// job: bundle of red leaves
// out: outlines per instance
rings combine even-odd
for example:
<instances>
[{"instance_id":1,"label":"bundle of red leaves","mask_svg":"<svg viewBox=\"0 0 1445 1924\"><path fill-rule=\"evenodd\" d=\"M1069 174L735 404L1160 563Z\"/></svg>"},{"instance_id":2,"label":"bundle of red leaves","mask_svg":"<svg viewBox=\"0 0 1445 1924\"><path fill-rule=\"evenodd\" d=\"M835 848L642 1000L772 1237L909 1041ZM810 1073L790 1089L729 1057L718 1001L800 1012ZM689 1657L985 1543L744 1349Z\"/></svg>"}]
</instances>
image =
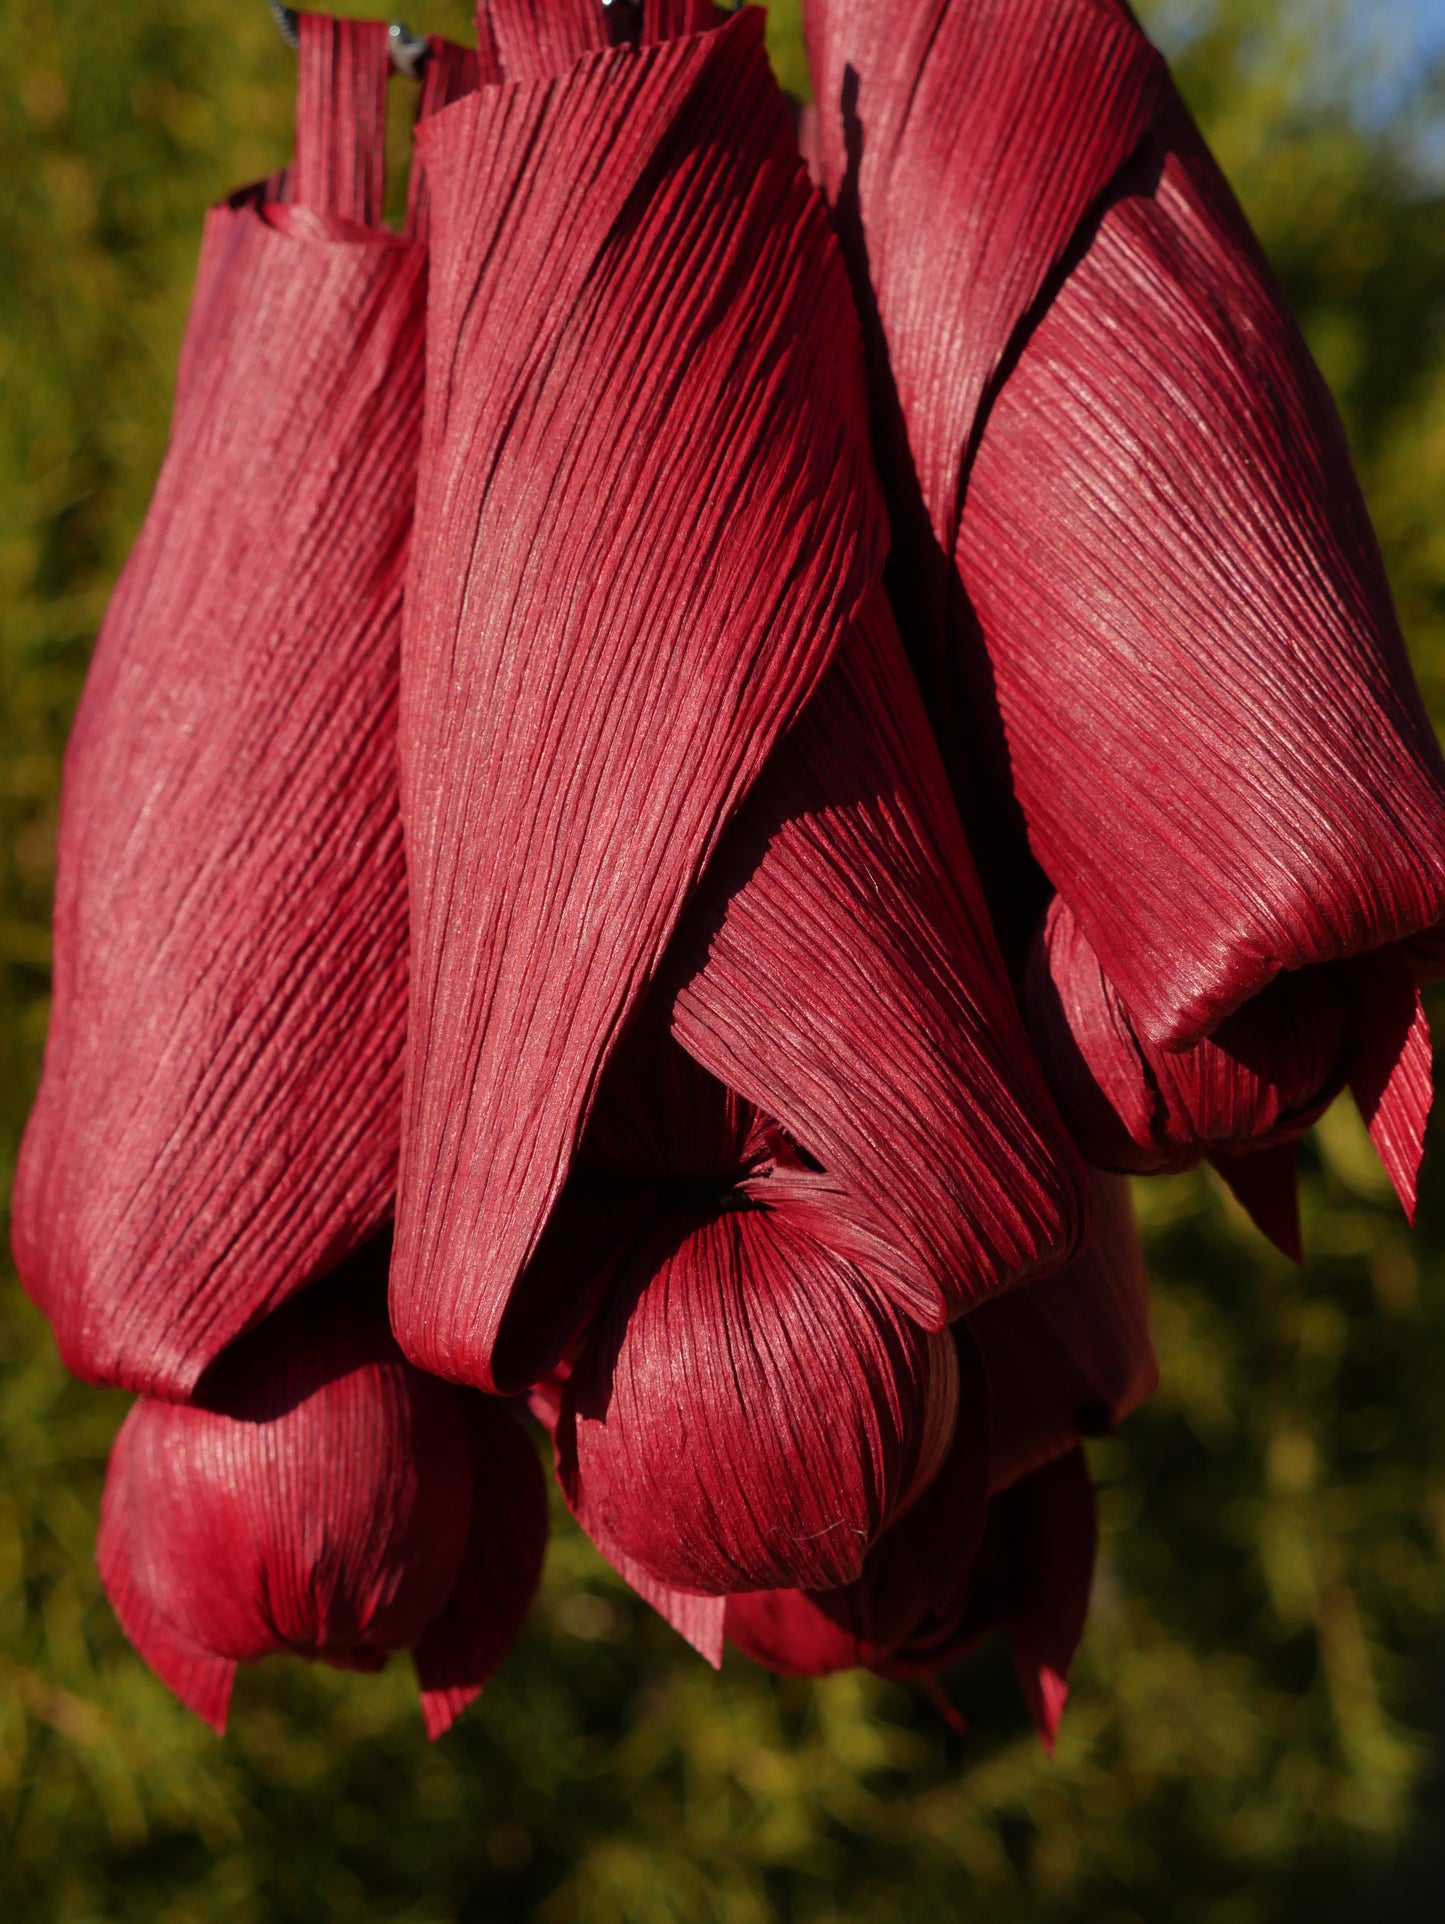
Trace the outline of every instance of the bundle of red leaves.
<instances>
[{"instance_id":1,"label":"bundle of red leaves","mask_svg":"<svg viewBox=\"0 0 1445 1924\"><path fill-rule=\"evenodd\" d=\"M1445 951L1445 786L1333 409L1237 207L1123 0L910 0L880 28L865 0L807 0L818 105L802 126L821 196L762 51L761 16L690 0L490 0L475 53L429 45L406 232L381 225L385 28L303 15L295 163L209 216L166 467L100 638L65 770L52 1034L14 1198L17 1259L76 1371L142 1392L114 1447L99 1564L124 1628L165 1682L220 1727L237 1665L279 1649L362 1670L411 1649L433 1735L477 1693L523 1622L543 1558L546 1494L521 1395L551 1435L564 1497L605 1556L714 1663L725 1643L798 1675L855 1665L928 1680L1003 1627L1039 1732L1052 1744L1087 1608L1096 1534L1082 1439L1114 1428L1154 1387L1143 1266L1123 1178L1211 1159L1272 1236L1297 1252L1294 1141L1347 1084L1410 1208L1431 1088L1419 986Z\"/></svg>"}]
</instances>

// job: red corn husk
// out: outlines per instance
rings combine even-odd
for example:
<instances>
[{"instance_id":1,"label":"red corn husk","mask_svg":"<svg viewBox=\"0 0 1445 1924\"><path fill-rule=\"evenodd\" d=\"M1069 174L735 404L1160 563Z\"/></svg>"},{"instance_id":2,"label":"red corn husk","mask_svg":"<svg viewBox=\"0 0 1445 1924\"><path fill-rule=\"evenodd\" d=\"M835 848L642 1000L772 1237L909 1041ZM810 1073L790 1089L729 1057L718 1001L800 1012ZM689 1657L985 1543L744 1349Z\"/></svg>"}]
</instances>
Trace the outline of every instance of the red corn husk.
<instances>
[{"instance_id":1,"label":"red corn husk","mask_svg":"<svg viewBox=\"0 0 1445 1924\"><path fill-rule=\"evenodd\" d=\"M660 1004L671 997L673 1032L690 1054L826 1169L845 1219L877 1246L877 1278L899 1306L927 1329L1064 1255L1087 1217L1083 1179L1041 1086L1013 1004L940 763L883 597L874 592L797 727L777 749L701 884L657 985ZM610 1204L593 1189L563 1195L559 1234L522 1276L501 1321L489 1363L495 1381L508 1388L535 1381L563 1354L590 1300L578 1277L593 1274Z\"/></svg>"},{"instance_id":2,"label":"red corn husk","mask_svg":"<svg viewBox=\"0 0 1445 1924\"><path fill-rule=\"evenodd\" d=\"M673 1004L674 1033L694 1057L786 1127L896 1251L895 1285L908 1312L931 1329L1070 1253L1086 1221L1086 1191L1021 1027L947 780L884 594L873 591L799 724L778 748L701 886L676 948L682 982Z\"/></svg>"},{"instance_id":3,"label":"red corn husk","mask_svg":"<svg viewBox=\"0 0 1445 1924\"><path fill-rule=\"evenodd\" d=\"M969 825L988 829L978 852L990 856L1001 802L1013 817L1006 758L995 753L984 772L974 762L981 732L975 674L960 671L957 629L968 611L949 607L956 590L952 562L965 474L986 401L1004 371L1011 345L1092 205L1144 136L1167 81L1158 57L1117 8L1084 0L904 0L883 33L865 0L807 0L803 15L816 101L806 127L811 165L834 210L868 339L879 459L895 536L890 586L960 801L981 782L986 792ZM989 875L993 898L1012 913L1011 849Z\"/></svg>"},{"instance_id":4,"label":"red corn husk","mask_svg":"<svg viewBox=\"0 0 1445 1924\"><path fill-rule=\"evenodd\" d=\"M386 26L302 16L296 160L289 171L209 214L167 456L147 519L106 617L66 758L59 845L53 1014L42 1085L20 1157L13 1238L23 1283L52 1320L64 1359L79 1375L180 1399L237 1334L360 1245L391 1213L397 1151L406 974L405 894L395 755L400 606L420 428L424 250L380 225ZM469 57L437 43L422 104L431 108L468 84Z\"/></svg>"},{"instance_id":5,"label":"red corn husk","mask_svg":"<svg viewBox=\"0 0 1445 1924\"><path fill-rule=\"evenodd\" d=\"M871 1548L855 1581L832 1590L781 1589L727 1597L721 1627L751 1656L789 1674L820 1676L839 1669L882 1664L936 1613L947 1614L968 1582L989 1514L990 1429L989 1385L978 1350L970 1339L968 1318L954 1332L960 1379L957 1426L946 1460L933 1482Z\"/></svg>"},{"instance_id":6,"label":"red corn husk","mask_svg":"<svg viewBox=\"0 0 1445 1924\"><path fill-rule=\"evenodd\" d=\"M1324 964L1276 982L1226 1020L1211 1038L1179 1053L1153 1048L1143 1039L1064 902L1054 901L1031 957L1026 998L1033 1029L1076 1138L1095 1163L1141 1173L1189 1169L1215 1146L1237 1151L1293 1141L1345 1084L1353 1023L1348 968Z\"/></svg>"},{"instance_id":7,"label":"red corn husk","mask_svg":"<svg viewBox=\"0 0 1445 1924\"><path fill-rule=\"evenodd\" d=\"M959 1596L952 1610L926 1621L878 1667L882 1674L903 1678L928 1678L960 1661L996 1630L1006 1630L1024 1701L1045 1748L1053 1750L1068 1695L1068 1677L1086 1625L1097 1551L1097 1527L1093 1488L1082 1449L1077 1449L1018 1482L992 1502L964 1598Z\"/></svg>"},{"instance_id":8,"label":"red corn husk","mask_svg":"<svg viewBox=\"0 0 1445 1924\"><path fill-rule=\"evenodd\" d=\"M102 1579L126 1634L163 1681L219 1731L224 1729L236 1666L286 1651L348 1669L379 1670L393 1650L412 1650L428 1733L438 1736L479 1692L520 1629L537 1585L547 1533L546 1487L532 1443L503 1405L420 1373L402 1357L387 1327L384 1304L385 1240L268 1318L213 1365L189 1406L137 1401L116 1440L106 1486L97 1555Z\"/></svg>"},{"instance_id":9,"label":"red corn husk","mask_svg":"<svg viewBox=\"0 0 1445 1924\"><path fill-rule=\"evenodd\" d=\"M1349 1082L1410 1216L1431 1093L1429 1038L1420 997L1401 949L1392 947L1346 962L1319 965L1282 977L1225 1019L1212 1036L1183 1051L1165 1051L1147 1043L1062 899L1054 900L1030 954L1025 992L1033 1034L1075 1138L1091 1160L1105 1167L1143 1173L1189 1169L1208 1156L1266 1232L1297 1261L1301 1253L1295 1181L1295 1141Z\"/></svg>"},{"instance_id":10,"label":"red corn husk","mask_svg":"<svg viewBox=\"0 0 1445 1924\"><path fill-rule=\"evenodd\" d=\"M981 1358L989 1386L990 1435L988 1487L995 1494L1075 1447L1082 1439L1110 1433L1153 1394L1159 1379L1149 1324L1147 1278L1128 1185L1118 1177L1094 1173L1093 1233L1083 1253L1064 1269L983 1304L956 1328L966 1329Z\"/></svg>"},{"instance_id":11,"label":"red corn husk","mask_svg":"<svg viewBox=\"0 0 1445 1924\"><path fill-rule=\"evenodd\" d=\"M777 1125L700 1070L657 1025L630 1042L602 1091L578 1166L538 1260L570 1276L598 1312L561 1390L556 1431L559 1479L580 1522L617 1566L667 1589L713 1594L783 1583L833 1587L857 1576L869 1545L936 1475L954 1431L960 1384L951 1335L925 1333L898 1308L886 1279L889 1256L830 1178L809 1167Z\"/></svg>"},{"instance_id":12,"label":"red corn husk","mask_svg":"<svg viewBox=\"0 0 1445 1924\"><path fill-rule=\"evenodd\" d=\"M589 54L620 44L647 46L707 30L727 17L707 0L637 0L637 4L603 6L600 0L480 0L475 17L484 78L528 83L558 77Z\"/></svg>"},{"instance_id":13,"label":"red corn husk","mask_svg":"<svg viewBox=\"0 0 1445 1924\"><path fill-rule=\"evenodd\" d=\"M960 1378L959 1419L947 1460L923 1496L876 1541L854 1583L828 1591L781 1590L727 1598L725 1631L751 1658L790 1674L816 1675L862 1665L888 1675L928 1678L957 1660L993 1629L1008 1624L1026 1699L1045 1742L1052 1743L1065 1698L1068 1667L1083 1627L1093 1563L1093 1506L1079 1442L1112 1429L1152 1393L1158 1376L1149 1334L1143 1262L1127 1188L1118 1178L1096 1179L1095 1231L1086 1253L1062 1272L1007 1293L955 1324Z\"/></svg>"},{"instance_id":14,"label":"red corn husk","mask_svg":"<svg viewBox=\"0 0 1445 1924\"><path fill-rule=\"evenodd\" d=\"M873 500L846 285L800 171L751 14L712 32L641 50L594 54L548 85L488 87L431 121L420 139L434 191L427 424L403 661L402 764L415 963L392 1311L399 1338L419 1363L486 1385L499 1318L559 1194L601 1067L648 981L725 821L811 690L877 561L883 533Z\"/></svg>"},{"instance_id":15,"label":"red corn husk","mask_svg":"<svg viewBox=\"0 0 1445 1924\"><path fill-rule=\"evenodd\" d=\"M1117 0L916 0L883 31L863 0L807 0L821 164L871 331L884 463L899 552L895 575L928 699L962 793L981 767L992 775L978 818L997 828L1011 783L1033 851L1151 1050L1190 1047L1283 973L1380 949L1437 925L1445 911L1445 771L1413 680L1337 415L1258 247L1155 53ZM1413 1006L1360 1041L1375 1127L1403 1193L1412 1191L1423 1107L1422 1022Z\"/></svg>"},{"instance_id":16,"label":"red corn husk","mask_svg":"<svg viewBox=\"0 0 1445 1924\"><path fill-rule=\"evenodd\" d=\"M951 1599L973 1546L985 1501L1091 1436L1111 1430L1152 1392L1158 1377L1148 1327L1144 1268L1125 1183L1096 1177L1096 1230L1085 1253L1062 1272L1008 1292L956 1323L958 1413L946 1462L935 1478L936 1455L908 1480L908 1440L896 1412L934 1398L936 1352L928 1351L930 1382L918 1385L916 1360L897 1373L899 1321L878 1318L878 1282L888 1287L886 1256L875 1249L873 1266L845 1198L802 1169L786 1138L670 1049L651 1063L634 1041L609 1075L570 1185L538 1259L561 1302L561 1278L607 1307L576 1355L532 1399L558 1444L559 1476L577 1515L615 1566L711 1662L721 1661L722 1593L771 1560L786 1562L801 1585L805 1568L853 1549L837 1528L874 1547L818 1605L839 1633L881 1648ZM876 1489L864 1476L869 1451L885 1472L882 1535ZM736 1229L730 1268L716 1262L722 1232ZM795 1211L807 1200L806 1243L792 1235ZM792 1275L771 1273L777 1256L792 1255ZM836 1261L852 1236L853 1265Z\"/></svg>"},{"instance_id":17,"label":"red corn husk","mask_svg":"<svg viewBox=\"0 0 1445 1924\"><path fill-rule=\"evenodd\" d=\"M858 1615L860 1583L851 1598L819 1598L794 1589L728 1598L725 1634L749 1658L782 1674L817 1675L862 1664L887 1677L934 1679L999 1629L1006 1629L1025 1702L1043 1743L1052 1750L1068 1695L1068 1674L1085 1625L1097 1547L1093 1493L1082 1451L1077 1449L1027 1476L990 1501L977 1549L947 1605L919 1613L902 1638L875 1605ZM875 1641L878 1628L895 1632ZM873 1555L885 1553L886 1537Z\"/></svg>"},{"instance_id":18,"label":"red corn husk","mask_svg":"<svg viewBox=\"0 0 1445 1924\"><path fill-rule=\"evenodd\" d=\"M767 1167L738 1185L739 1205L685 1229L662 1223L622 1268L615 1297L568 1381L561 1424L563 1480L578 1516L604 1552L614 1549L668 1586L713 1594L783 1583L830 1588L860 1571L866 1549L936 1467L955 1414L952 1338L918 1330L872 1285L861 1263L842 1260L828 1246L825 1181L805 1172L788 1179Z\"/></svg>"}]
</instances>

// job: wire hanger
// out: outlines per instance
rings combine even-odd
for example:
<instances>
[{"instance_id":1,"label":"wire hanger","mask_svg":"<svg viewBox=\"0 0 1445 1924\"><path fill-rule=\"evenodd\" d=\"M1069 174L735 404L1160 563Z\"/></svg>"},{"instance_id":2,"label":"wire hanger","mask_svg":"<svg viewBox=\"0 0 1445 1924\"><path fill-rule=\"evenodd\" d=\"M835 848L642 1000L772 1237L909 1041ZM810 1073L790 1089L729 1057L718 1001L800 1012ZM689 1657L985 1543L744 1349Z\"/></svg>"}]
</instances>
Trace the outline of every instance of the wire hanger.
<instances>
[{"instance_id":1,"label":"wire hanger","mask_svg":"<svg viewBox=\"0 0 1445 1924\"><path fill-rule=\"evenodd\" d=\"M399 75L412 80L419 78L421 67L429 51L429 44L425 36L415 34L404 23L397 21L388 26L388 45L393 68ZM299 46L299 23L297 9L280 4L280 0L268 0L269 9L282 36L293 50Z\"/></svg>"}]
</instances>

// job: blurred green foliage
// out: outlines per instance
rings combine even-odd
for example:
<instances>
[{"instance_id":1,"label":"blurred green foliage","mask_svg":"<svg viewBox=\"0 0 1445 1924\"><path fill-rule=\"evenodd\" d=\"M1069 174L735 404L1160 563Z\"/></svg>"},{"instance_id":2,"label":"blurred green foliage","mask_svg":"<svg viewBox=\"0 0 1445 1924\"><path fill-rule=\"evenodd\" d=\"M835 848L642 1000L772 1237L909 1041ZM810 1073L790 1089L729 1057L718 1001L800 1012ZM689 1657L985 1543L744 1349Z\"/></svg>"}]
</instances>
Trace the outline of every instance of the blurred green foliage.
<instances>
[{"instance_id":1,"label":"blurred green foliage","mask_svg":"<svg viewBox=\"0 0 1445 1924\"><path fill-rule=\"evenodd\" d=\"M5 1272L0 1314L0 1914L15 1924L268 1924L268 1920L535 1920L537 1924L861 1924L963 1917L1077 1924L1292 1924L1299 1919L1433 1920L1445 1895L1445 1204L1437 1145L1417 1234L1405 1231L1355 1114L1340 1106L1307 1149L1307 1270L1278 1260L1204 1175L1143 1187L1164 1383L1156 1404L1094 1452L1106 1529L1095 1611L1056 1761L1034 1746L998 1652L982 1655L953 1684L975 1728L956 1738L917 1694L853 1674L816 1687L774 1681L731 1657L720 1681L628 1595L560 1515L543 1596L525 1638L482 1703L435 1749L425 1743L404 1664L376 1680L277 1663L243 1677L224 1745L175 1704L126 1647L99 1593L90 1560L104 1456L125 1400L66 1380L41 1322ZM292 65L259 0L134 0L110 9L67 0L9 0L0 46L0 369L0 1164L8 1169L38 1068L46 1016L48 913L61 750L92 637L158 466L203 205L285 155ZM1334 12L1309 0L1226 0L1193 15L1180 74L1285 279L1345 410L1427 692L1445 719L1445 191L1412 173L1409 158L1445 125L1445 99L1428 73L1410 77L1387 128L1361 125ZM774 7L774 50L789 84L806 85L793 4ZM433 0L412 24L464 33L464 6Z\"/></svg>"}]
</instances>

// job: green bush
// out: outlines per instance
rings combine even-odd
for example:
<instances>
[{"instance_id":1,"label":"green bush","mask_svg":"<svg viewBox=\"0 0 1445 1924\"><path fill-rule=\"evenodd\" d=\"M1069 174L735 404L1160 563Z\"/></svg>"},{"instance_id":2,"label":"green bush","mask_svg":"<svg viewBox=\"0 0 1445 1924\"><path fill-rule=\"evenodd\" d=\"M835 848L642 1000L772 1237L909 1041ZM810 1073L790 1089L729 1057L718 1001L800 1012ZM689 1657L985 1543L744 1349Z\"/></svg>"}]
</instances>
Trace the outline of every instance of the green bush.
<instances>
[{"instance_id":1,"label":"green bush","mask_svg":"<svg viewBox=\"0 0 1445 1924\"><path fill-rule=\"evenodd\" d=\"M1143 1185L1164 1387L1124 1434L1093 1449L1106 1527L1095 1611L1056 1761L1034 1745L998 1653L984 1653L955 1682L973 1731L953 1736L919 1694L854 1674L816 1687L773 1680L732 1657L718 1680L626 1593L560 1513L542 1597L526 1636L483 1701L440 1746L425 1744L405 1665L372 1679L276 1663L243 1677L225 1744L176 1705L127 1648L100 1594L90 1558L105 1453L126 1399L72 1384L8 1270L0 1305L0 1913L16 1924L259 1924L271 1920L536 1920L538 1924L866 1924L963 1916L1047 1924L1240 1924L1437 1915L1445 1573L1445 1198L1428 1163L1421 1225L1407 1233L1353 1111L1340 1104L1306 1147L1306 1270L1276 1258L1205 1175ZM8 1170L40 1061L46 1015L49 900L61 751L90 643L158 466L203 205L285 155L292 62L258 0L133 0L114 8L25 0L1 37L0 360L0 1160ZM1361 125L1326 9L1229 1L1210 10L1179 71L1287 282L1345 411L1427 692L1445 719L1445 307L1445 197L1407 164L1443 119L1427 75L1414 77L1386 128ZM795 7L777 7L773 38L783 72L802 84ZM464 31L463 7L436 0L412 24Z\"/></svg>"}]
</instances>

